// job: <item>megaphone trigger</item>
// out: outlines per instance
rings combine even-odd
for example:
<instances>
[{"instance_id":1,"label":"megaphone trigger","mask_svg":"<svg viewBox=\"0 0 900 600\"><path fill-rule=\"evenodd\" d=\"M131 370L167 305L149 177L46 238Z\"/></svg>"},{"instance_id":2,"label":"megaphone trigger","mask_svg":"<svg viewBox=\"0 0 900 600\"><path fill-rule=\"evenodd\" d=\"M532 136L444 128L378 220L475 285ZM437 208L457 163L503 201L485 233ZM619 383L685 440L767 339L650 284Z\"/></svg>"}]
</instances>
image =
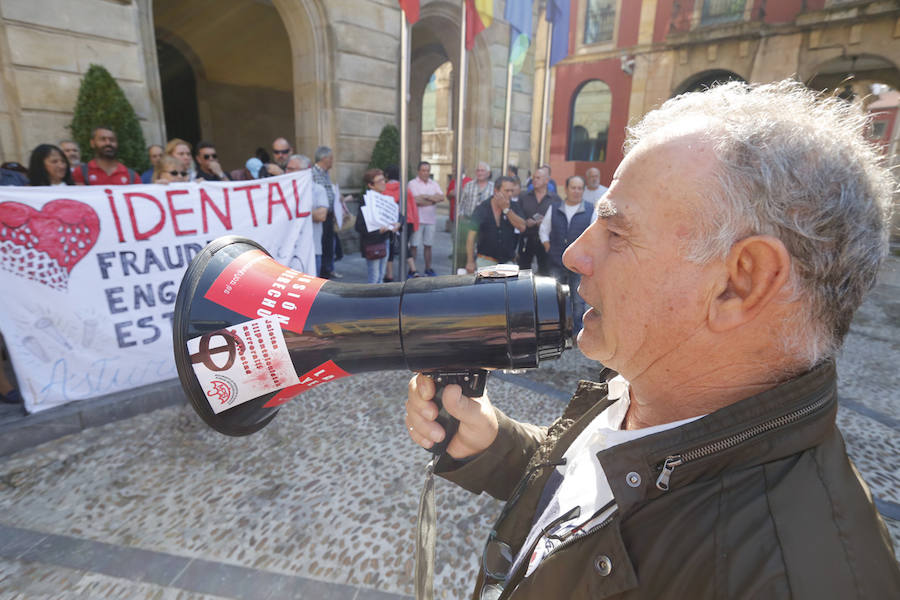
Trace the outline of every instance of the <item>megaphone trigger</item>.
<instances>
[{"instance_id":1,"label":"megaphone trigger","mask_svg":"<svg viewBox=\"0 0 900 600\"><path fill-rule=\"evenodd\" d=\"M423 373L433 378L435 385L435 394L432 400L437 404L439 412L435 421L445 429L445 435L442 441L434 444L428 451L438 456L442 455L458 430L460 421L447 412L443 405L442 398L444 388L448 385L455 384L460 385L462 389L462 395L472 398L477 398L483 396L488 373L487 370L479 369L467 371L440 371Z\"/></svg>"}]
</instances>

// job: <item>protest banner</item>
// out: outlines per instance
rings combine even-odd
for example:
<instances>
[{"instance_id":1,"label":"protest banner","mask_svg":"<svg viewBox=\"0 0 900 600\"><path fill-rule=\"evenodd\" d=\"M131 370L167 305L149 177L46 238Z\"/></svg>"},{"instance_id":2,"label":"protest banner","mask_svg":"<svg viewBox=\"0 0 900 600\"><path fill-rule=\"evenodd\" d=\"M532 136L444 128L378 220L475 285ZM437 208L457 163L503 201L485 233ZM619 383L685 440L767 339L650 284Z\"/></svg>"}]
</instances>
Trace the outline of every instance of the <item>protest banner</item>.
<instances>
[{"instance_id":1,"label":"protest banner","mask_svg":"<svg viewBox=\"0 0 900 600\"><path fill-rule=\"evenodd\" d=\"M241 235L261 243L276 260L286 265L294 255L311 273L315 268L311 215L311 173L303 171L260 180L229 182L174 183L167 185L27 187L0 187L0 287L3 291L0 326L28 412L36 412L76 400L91 398L177 377L172 346L173 307L182 276L192 258L209 242L223 235Z\"/></svg>"},{"instance_id":2,"label":"protest banner","mask_svg":"<svg viewBox=\"0 0 900 600\"><path fill-rule=\"evenodd\" d=\"M381 227L387 227L391 228L394 224L399 222L399 210L398 205L392 196L389 196L370 189L364 196L364 204L359 208L363 213L368 232L378 231Z\"/></svg>"}]
</instances>

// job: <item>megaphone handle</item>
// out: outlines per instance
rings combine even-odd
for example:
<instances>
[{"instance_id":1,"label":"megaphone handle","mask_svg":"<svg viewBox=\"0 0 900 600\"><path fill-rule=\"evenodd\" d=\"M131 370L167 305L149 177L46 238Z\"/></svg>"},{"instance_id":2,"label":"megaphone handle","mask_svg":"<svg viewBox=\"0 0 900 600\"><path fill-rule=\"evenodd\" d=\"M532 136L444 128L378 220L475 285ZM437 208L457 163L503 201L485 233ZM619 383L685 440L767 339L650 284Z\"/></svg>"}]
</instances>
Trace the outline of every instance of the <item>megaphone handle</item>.
<instances>
[{"instance_id":1,"label":"megaphone handle","mask_svg":"<svg viewBox=\"0 0 900 600\"><path fill-rule=\"evenodd\" d=\"M436 422L444 428L445 436L442 441L433 445L428 451L438 456L443 454L459 427L459 421L444 409L441 399L444 387L451 384L457 384L461 386L463 395L475 398L482 396L484 392L488 371L484 370L474 370L470 371L441 371L425 372L435 381L435 394L433 401L437 404L439 411Z\"/></svg>"}]
</instances>

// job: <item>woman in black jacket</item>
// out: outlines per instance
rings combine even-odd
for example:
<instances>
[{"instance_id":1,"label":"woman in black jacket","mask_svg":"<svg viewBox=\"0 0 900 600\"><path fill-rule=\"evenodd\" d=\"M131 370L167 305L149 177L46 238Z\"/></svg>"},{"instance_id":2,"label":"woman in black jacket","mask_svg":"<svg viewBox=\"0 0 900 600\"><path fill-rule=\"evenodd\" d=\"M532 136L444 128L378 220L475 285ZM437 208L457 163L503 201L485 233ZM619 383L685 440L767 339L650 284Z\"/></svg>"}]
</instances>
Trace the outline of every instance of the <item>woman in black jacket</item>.
<instances>
[{"instance_id":1,"label":"woman in black jacket","mask_svg":"<svg viewBox=\"0 0 900 600\"><path fill-rule=\"evenodd\" d=\"M399 223L394 223L390 226L382 226L377 230L369 232L365 220L362 209L365 204L364 196L356 219L355 228L360 236L360 247L362 255L366 260L368 272L368 283L382 283L388 258L390 238L391 233L399 228ZM368 189L384 195L386 181L383 171L379 169L368 169L364 175L364 181Z\"/></svg>"}]
</instances>

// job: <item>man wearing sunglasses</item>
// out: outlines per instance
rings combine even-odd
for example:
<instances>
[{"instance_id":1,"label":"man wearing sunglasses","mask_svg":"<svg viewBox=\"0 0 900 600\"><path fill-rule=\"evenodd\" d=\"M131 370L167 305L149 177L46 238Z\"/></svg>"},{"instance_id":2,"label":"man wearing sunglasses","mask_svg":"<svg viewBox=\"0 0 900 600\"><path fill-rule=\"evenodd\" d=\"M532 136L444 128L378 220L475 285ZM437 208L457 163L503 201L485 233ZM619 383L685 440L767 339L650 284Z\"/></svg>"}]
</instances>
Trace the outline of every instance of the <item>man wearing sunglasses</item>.
<instances>
[{"instance_id":1,"label":"man wearing sunglasses","mask_svg":"<svg viewBox=\"0 0 900 600\"><path fill-rule=\"evenodd\" d=\"M282 137L279 137L272 142L272 156L274 161L282 170L286 171L290 157L293 153L293 149L288 140Z\"/></svg>"},{"instance_id":2,"label":"man wearing sunglasses","mask_svg":"<svg viewBox=\"0 0 900 600\"><path fill-rule=\"evenodd\" d=\"M487 397L467 399L454 384L443 389L443 407L461 423L434 472L475 493L484 491L507 502L486 538L474 597L496 599L739 599L900 598L900 574L888 534L867 488L850 461L835 423L837 396L835 359L854 313L873 284L886 250L893 182L878 150L865 140L867 122L859 108L838 98L822 98L795 80L756 86L735 82L670 99L629 130L625 155L606 194L595 204L597 219L564 251L563 264L582 278L578 290L588 307L577 343L582 353L606 366L598 383L583 381L560 419L546 428L518 422L492 407ZM426 448L443 439L431 379L420 374L410 381L405 424L412 441Z\"/></svg>"},{"instance_id":3,"label":"man wearing sunglasses","mask_svg":"<svg viewBox=\"0 0 900 600\"><path fill-rule=\"evenodd\" d=\"M227 181L229 179L220 165L215 147L211 142L205 141L198 142L195 159L197 167L196 178L210 181Z\"/></svg>"}]
</instances>

